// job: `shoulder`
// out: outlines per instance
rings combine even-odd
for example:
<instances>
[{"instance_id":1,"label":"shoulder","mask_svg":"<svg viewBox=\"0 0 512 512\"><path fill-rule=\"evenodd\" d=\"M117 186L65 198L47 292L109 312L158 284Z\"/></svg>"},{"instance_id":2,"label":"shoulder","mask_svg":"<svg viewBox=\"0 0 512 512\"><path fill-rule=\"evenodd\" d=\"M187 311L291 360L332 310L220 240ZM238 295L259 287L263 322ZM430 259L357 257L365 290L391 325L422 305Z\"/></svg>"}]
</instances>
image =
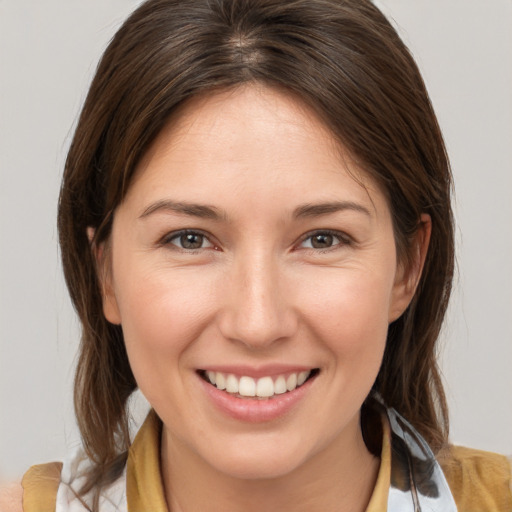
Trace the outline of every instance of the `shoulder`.
<instances>
[{"instance_id":1,"label":"shoulder","mask_svg":"<svg viewBox=\"0 0 512 512\"><path fill-rule=\"evenodd\" d=\"M460 512L477 510L496 511L512 511L512 478L510 461L507 457L495 453L456 446L450 446L441 453L438 458Z\"/></svg>"},{"instance_id":2,"label":"shoulder","mask_svg":"<svg viewBox=\"0 0 512 512\"><path fill-rule=\"evenodd\" d=\"M18 482L5 485L5 484L0 485L0 512L23 512L23 505L22 501L23 497L23 489L21 483Z\"/></svg>"}]
</instances>

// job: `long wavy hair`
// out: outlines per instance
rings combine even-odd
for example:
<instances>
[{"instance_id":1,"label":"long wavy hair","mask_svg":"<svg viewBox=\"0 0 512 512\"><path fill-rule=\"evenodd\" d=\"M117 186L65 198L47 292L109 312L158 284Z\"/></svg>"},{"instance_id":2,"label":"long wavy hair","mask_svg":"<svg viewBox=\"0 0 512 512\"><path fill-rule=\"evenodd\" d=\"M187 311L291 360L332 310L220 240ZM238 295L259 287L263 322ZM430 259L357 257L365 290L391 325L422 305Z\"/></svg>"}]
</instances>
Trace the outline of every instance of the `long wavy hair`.
<instances>
[{"instance_id":1,"label":"long wavy hair","mask_svg":"<svg viewBox=\"0 0 512 512\"><path fill-rule=\"evenodd\" d=\"M448 428L447 408L437 361L436 345L450 295L454 263L453 220L451 206L451 173L442 135L423 81L412 56L384 15L368 0L149 0L142 4L119 29L101 59L83 107L66 162L59 203L58 224L64 273L70 294L83 328L74 391L76 414L86 452L94 464L82 493L107 485L121 473L129 443L127 401L137 385L129 365L121 327L107 322L102 311L102 292L91 247L109 240L114 212L126 194L138 162L176 109L193 96L254 81L286 89L310 105L354 158L381 187L387 197L393 221L398 257L403 262L411 261L411 244L422 212L430 215L433 229L422 277L412 302L403 315L389 326L386 350L374 388L388 404L405 416L437 451L447 440ZM92 245L87 235L88 228L95 228Z\"/></svg>"}]
</instances>

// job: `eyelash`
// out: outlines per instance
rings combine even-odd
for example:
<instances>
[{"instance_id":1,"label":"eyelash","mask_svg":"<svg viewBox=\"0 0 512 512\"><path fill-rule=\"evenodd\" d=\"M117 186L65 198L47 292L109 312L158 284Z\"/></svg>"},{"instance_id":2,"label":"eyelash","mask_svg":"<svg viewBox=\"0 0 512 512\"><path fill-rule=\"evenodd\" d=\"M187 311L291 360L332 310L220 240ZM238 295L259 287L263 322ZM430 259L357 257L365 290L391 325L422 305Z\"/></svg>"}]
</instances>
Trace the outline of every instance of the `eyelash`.
<instances>
[{"instance_id":1,"label":"eyelash","mask_svg":"<svg viewBox=\"0 0 512 512\"><path fill-rule=\"evenodd\" d=\"M170 233L164 236L159 243L159 245L164 246L172 245L178 250L188 253L195 253L204 249L214 249L218 250L218 246L210 240L210 235L199 230L186 229ZM342 232L331 230L316 230L305 234L297 245L296 247L300 247L305 242L315 237L323 236L332 237L339 242L325 248L304 247L304 249L318 253L323 253L335 250L341 246L348 246L352 245L353 241L348 235ZM179 240L182 236L193 235L203 237L203 244L205 240L211 245L207 247L200 247L192 249L183 247L173 243L174 240Z\"/></svg>"}]
</instances>

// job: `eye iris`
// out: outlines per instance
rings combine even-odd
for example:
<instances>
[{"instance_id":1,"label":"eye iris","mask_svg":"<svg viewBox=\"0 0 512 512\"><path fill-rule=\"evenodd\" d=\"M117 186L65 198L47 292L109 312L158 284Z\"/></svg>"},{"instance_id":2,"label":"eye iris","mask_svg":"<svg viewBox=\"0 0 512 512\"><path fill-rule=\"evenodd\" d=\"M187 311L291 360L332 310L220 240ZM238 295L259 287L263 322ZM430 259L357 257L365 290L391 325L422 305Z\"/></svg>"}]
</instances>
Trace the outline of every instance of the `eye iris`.
<instances>
[{"instance_id":1,"label":"eye iris","mask_svg":"<svg viewBox=\"0 0 512 512\"><path fill-rule=\"evenodd\" d=\"M313 248L327 248L332 246L333 244L333 235L327 234L317 234L312 237L312 239L311 243Z\"/></svg>"},{"instance_id":2,"label":"eye iris","mask_svg":"<svg viewBox=\"0 0 512 512\"><path fill-rule=\"evenodd\" d=\"M198 234L188 233L189 234L184 234L180 236L180 242L182 247L186 249L197 249L202 247L203 241L203 236Z\"/></svg>"}]
</instances>

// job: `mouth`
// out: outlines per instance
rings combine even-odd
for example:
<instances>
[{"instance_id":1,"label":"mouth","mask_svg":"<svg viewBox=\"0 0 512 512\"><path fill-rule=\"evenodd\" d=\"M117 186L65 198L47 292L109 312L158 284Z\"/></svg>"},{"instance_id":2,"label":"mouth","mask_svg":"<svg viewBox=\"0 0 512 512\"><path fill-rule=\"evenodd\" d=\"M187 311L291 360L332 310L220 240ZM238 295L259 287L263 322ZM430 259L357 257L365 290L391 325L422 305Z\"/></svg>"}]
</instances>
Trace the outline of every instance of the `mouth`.
<instances>
[{"instance_id":1,"label":"mouth","mask_svg":"<svg viewBox=\"0 0 512 512\"><path fill-rule=\"evenodd\" d=\"M198 370L199 376L206 382L218 390L222 391L234 397L242 399L267 400L290 393L316 377L320 371L318 367L313 369L296 372L288 372L283 374L263 376L258 378L254 378L246 375L238 375L216 371L206 370Z\"/></svg>"}]
</instances>

